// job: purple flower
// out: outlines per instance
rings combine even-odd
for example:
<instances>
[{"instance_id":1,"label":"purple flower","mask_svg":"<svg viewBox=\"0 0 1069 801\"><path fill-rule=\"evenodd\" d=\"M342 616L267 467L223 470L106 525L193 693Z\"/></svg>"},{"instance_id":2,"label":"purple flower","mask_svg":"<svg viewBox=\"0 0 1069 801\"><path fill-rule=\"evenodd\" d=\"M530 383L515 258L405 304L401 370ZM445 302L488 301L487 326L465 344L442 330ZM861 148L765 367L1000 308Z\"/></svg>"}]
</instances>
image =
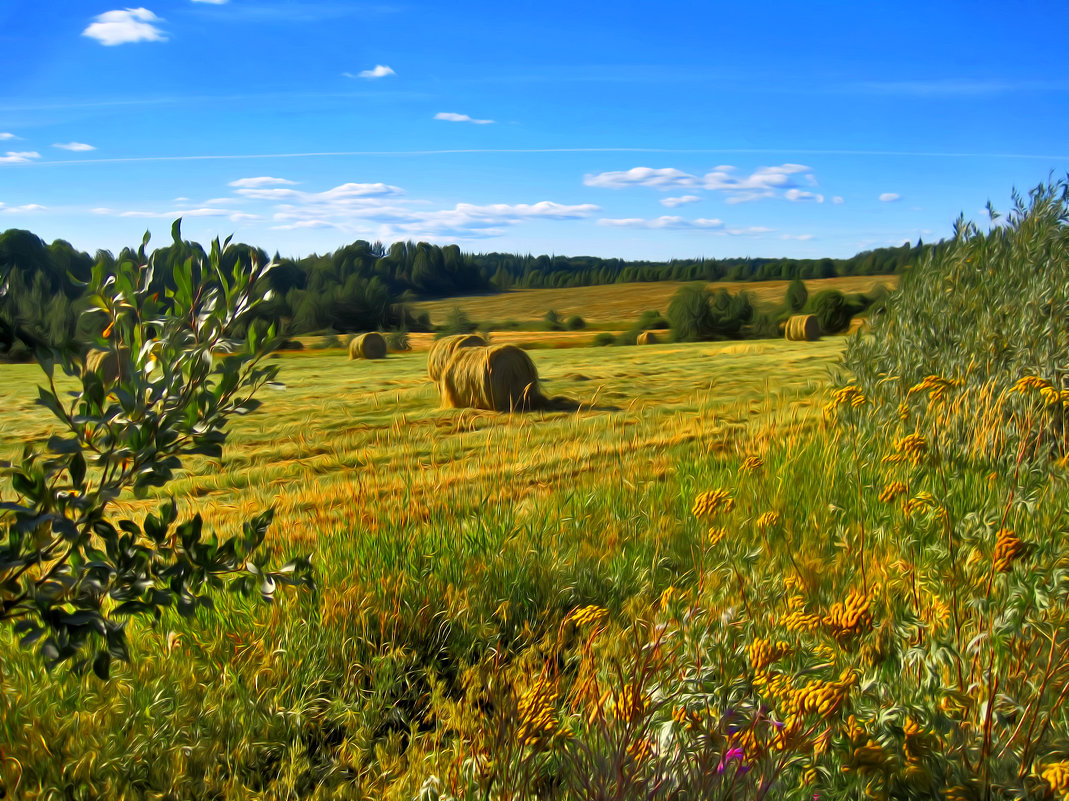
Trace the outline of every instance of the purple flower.
<instances>
[{"instance_id":1,"label":"purple flower","mask_svg":"<svg viewBox=\"0 0 1069 801\"><path fill-rule=\"evenodd\" d=\"M723 756L717 767L717 773L722 774L725 770L729 762L736 761L740 763L738 767L738 773L741 774L747 773L750 768L743 763L745 754L742 748L736 746L729 749Z\"/></svg>"}]
</instances>

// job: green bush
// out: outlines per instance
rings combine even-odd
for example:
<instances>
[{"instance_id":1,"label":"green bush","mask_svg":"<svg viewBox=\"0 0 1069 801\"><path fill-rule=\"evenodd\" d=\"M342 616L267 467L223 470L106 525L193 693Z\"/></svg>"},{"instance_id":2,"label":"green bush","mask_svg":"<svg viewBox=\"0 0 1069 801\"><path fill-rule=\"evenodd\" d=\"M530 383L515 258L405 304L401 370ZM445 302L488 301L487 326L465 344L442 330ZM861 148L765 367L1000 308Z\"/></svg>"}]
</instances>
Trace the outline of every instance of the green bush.
<instances>
[{"instance_id":1,"label":"green bush","mask_svg":"<svg viewBox=\"0 0 1069 801\"><path fill-rule=\"evenodd\" d=\"M599 332L594 338L592 344L599 347L612 345L616 344L616 338L611 332Z\"/></svg>"},{"instance_id":2,"label":"green bush","mask_svg":"<svg viewBox=\"0 0 1069 801\"><path fill-rule=\"evenodd\" d=\"M232 270L224 267L228 243L214 242L206 264L192 258L172 266L173 288L162 293L153 289L154 262L145 263L146 233L136 260L94 266L86 291L88 312L103 322L95 355L83 361L74 345L37 348L36 357L48 380L37 401L57 418L47 442L28 445L20 461L2 470L15 493L0 506L0 622L12 625L23 646L33 648L50 667L67 661L76 672L89 668L106 680L113 660L128 661L127 622L136 615L160 619L163 608L172 607L185 617L212 605L211 593L227 584L246 593L257 590L269 599L278 584L306 581L307 561L301 560L278 572L266 571L257 552L272 518L270 509L244 522L242 534L222 541L204 530L200 514L180 523L173 498L142 519L119 518L113 503L126 493L142 499L153 488L167 486L188 456L221 457L229 417L251 412L260 405L252 395L275 378L279 367L261 364L279 343L273 332L244 322L268 294L264 275L273 267L235 262ZM54 376L57 365L76 387L61 394ZM181 242L179 220L171 229L176 243Z\"/></svg>"},{"instance_id":3,"label":"green bush","mask_svg":"<svg viewBox=\"0 0 1069 801\"><path fill-rule=\"evenodd\" d=\"M710 306L710 294L704 284L697 283L683 286L671 298L667 314L667 318L675 340L683 342L698 341L708 338L713 331L714 321Z\"/></svg>"},{"instance_id":4,"label":"green bush","mask_svg":"<svg viewBox=\"0 0 1069 801\"><path fill-rule=\"evenodd\" d=\"M1041 378L1056 391L1069 389L1069 244L1069 184L1064 180L1035 187L1026 198L1014 193L1014 207L1007 219L986 233L959 217L951 246L934 250L903 278L900 290L887 298L882 313L873 317L872 336L851 340L844 361L867 396L880 402L884 415L890 418L924 379L934 374L959 384L957 392L971 396L943 415L940 422L948 447L959 451L969 443L983 451L1017 456L1014 449L1023 414L1042 414L1046 441L1055 443L1058 454L1067 452L1061 401L1032 411L1021 393L1010 393L1018 379L1030 376ZM989 447L976 442L984 413L991 439Z\"/></svg>"},{"instance_id":5,"label":"green bush","mask_svg":"<svg viewBox=\"0 0 1069 801\"><path fill-rule=\"evenodd\" d=\"M580 315L574 315L569 317L565 324L566 329L572 331L581 330L586 327L586 322Z\"/></svg>"},{"instance_id":6,"label":"green bush","mask_svg":"<svg viewBox=\"0 0 1069 801\"><path fill-rule=\"evenodd\" d=\"M543 318L543 326L546 331L559 331L564 330L564 325L561 320L559 315L555 310L551 309L546 312Z\"/></svg>"},{"instance_id":7,"label":"green bush","mask_svg":"<svg viewBox=\"0 0 1069 801\"><path fill-rule=\"evenodd\" d=\"M454 306L447 316L445 322L437 328L437 336L440 337L450 335L474 333L478 328L478 324L470 320L466 312L458 306Z\"/></svg>"}]
</instances>

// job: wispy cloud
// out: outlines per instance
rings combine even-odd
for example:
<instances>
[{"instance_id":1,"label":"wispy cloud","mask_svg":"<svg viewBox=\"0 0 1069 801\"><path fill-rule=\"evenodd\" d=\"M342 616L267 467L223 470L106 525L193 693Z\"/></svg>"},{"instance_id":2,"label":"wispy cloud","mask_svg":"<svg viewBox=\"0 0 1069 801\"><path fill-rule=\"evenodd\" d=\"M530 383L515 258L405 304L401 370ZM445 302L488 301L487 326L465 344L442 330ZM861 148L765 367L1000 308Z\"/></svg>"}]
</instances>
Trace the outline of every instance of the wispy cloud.
<instances>
[{"instance_id":1,"label":"wispy cloud","mask_svg":"<svg viewBox=\"0 0 1069 801\"><path fill-rule=\"evenodd\" d=\"M342 74L346 77L369 79L379 79L384 77L396 75L396 72L390 67L386 65L377 65L373 68L363 70L355 75L347 72Z\"/></svg>"},{"instance_id":2,"label":"wispy cloud","mask_svg":"<svg viewBox=\"0 0 1069 801\"><path fill-rule=\"evenodd\" d=\"M695 175L673 168L636 167L623 171L611 171L598 174L586 174L583 180L584 185L592 187L618 189L637 186L655 188L665 190L674 188L698 186L701 180Z\"/></svg>"},{"instance_id":3,"label":"wispy cloud","mask_svg":"<svg viewBox=\"0 0 1069 801\"><path fill-rule=\"evenodd\" d=\"M228 186L239 188L259 188L271 186L292 185L296 185L297 182L286 179L267 176L260 176L237 179L228 183Z\"/></svg>"},{"instance_id":4,"label":"wispy cloud","mask_svg":"<svg viewBox=\"0 0 1069 801\"><path fill-rule=\"evenodd\" d=\"M724 193L726 202L736 204L771 197L793 190L798 194L787 199L816 199L817 195L796 189L797 183L794 176L804 174L804 180L811 185L816 183L809 167L800 164L786 163L781 165L759 167L748 175L738 175L736 167L729 165L717 166L703 176L672 168L635 167L628 170L585 175L583 181L586 186L619 189L630 187L644 187L662 190L689 188ZM661 202L667 206L679 205L674 197ZM683 196L698 199L695 195Z\"/></svg>"},{"instance_id":5,"label":"wispy cloud","mask_svg":"<svg viewBox=\"0 0 1069 801\"><path fill-rule=\"evenodd\" d=\"M305 205L326 204L331 205L365 201L370 198L396 197L405 194L400 187L378 182L376 183L346 183L325 191L317 193L284 188L268 188L264 185L239 188L236 193L248 199L297 201Z\"/></svg>"},{"instance_id":6,"label":"wispy cloud","mask_svg":"<svg viewBox=\"0 0 1069 801\"><path fill-rule=\"evenodd\" d=\"M837 205L845 203L844 202L844 198L840 196L834 196L832 199L832 203Z\"/></svg>"},{"instance_id":7,"label":"wispy cloud","mask_svg":"<svg viewBox=\"0 0 1069 801\"><path fill-rule=\"evenodd\" d=\"M681 205L698 202L702 199L696 195L682 195L684 196L662 198L660 201L661 204L669 208L675 208Z\"/></svg>"},{"instance_id":8,"label":"wispy cloud","mask_svg":"<svg viewBox=\"0 0 1069 801\"><path fill-rule=\"evenodd\" d=\"M18 138L14 134L7 132L0 132L0 141L5 141Z\"/></svg>"},{"instance_id":9,"label":"wispy cloud","mask_svg":"<svg viewBox=\"0 0 1069 801\"><path fill-rule=\"evenodd\" d=\"M654 219L636 218L624 218L620 219L606 218L597 220L599 225L611 227L649 229L717 229L723 227L723 222L718 219L706 219L702 218L689 220L676 216L665 215Z\"/></svg>"},{"instance_id":10,"label":"wispy cloud","mask_svg":"<svg viewBox=\"0 0 1069 801\"><path fill-rule=\"evenodd\" d=\"M152 24L163 20L147 9L139 7L135 9L115 10L98 15L92 23L83 31L81 35L94 39L107 46L144 41L166 41L166 37L161 29Z\"/></svg>"},{"instance_id":11,"label":"wispy cloud","mask_svg":"<svg viewBox=\"0 0 1069 801\"><path fill-rule=\"evenodd\" d=\"M798 189L789 189L784 194L785 199L792 202L811 201L819 204L824 202L824 196L821 194Z\"/></svg>"},{"instance_id":12,"label":"wispy cloud","mask_svg":"<svg viewBox=\"0 0 1069 801\"><path fill-rule=\"evenodd\" d=\"M782 234L779 238L783 240L794 241L807 241L814 238L813 234L805 233L807 234L800 234L796 235L788 234Z\"/></svg>"},{"instance_id":13,"label":"wispy cloud","mask_svg":"<svg viewBox=\"0 0 1069 801\"><path fill-rule=\"evenodd\" d=\"M1 203L0 204L0 211L6 214L12 214L27 213L46 209L45 206L37 204L27 204L19 206L7 206Z\"/></svg>"},{"instance_id":14,"label":"wispy cloud","mask_svg":"<svg viewBox=\"0 0 1069 801\"><path fill-rule=\"evenodd\" d=\"M488 119L475 119L466 114L462 114L450 112L440 112L434 115L434 119L438 120L454 122L466 122L481 125L494 123L494 120Z\"/></svg>"},{"instance_id":15,"label":"wispy cloud","mask_svg":"<svg viewBox=\"0 0 1069 801\"><path fill-rule=\"evenodd\" d=\"M40 153L33 151L18 152L8 151L4 156L0 156L0 164L22 164L31 163L33 159L41 159Z\"/></svg>"},{"instance_id":16,"label":"wispy cloud","mask_svg":"<svg viewBox=\"0 0 1069 801\"><path fill-rule=\"evenodd\" d=\"M85 143L75 142L70 142L68 143L56 143L52 145L53 147L64 150L75 152L86 152L96 150L94 146Z\"/></svg>"},{"instance_id":17,"label":"wispy cloud","mask_svg":"<svg viewBox=\"0 0 1069 801\"><path fill-rule=\"evenodd\" d=\"M887 192L880 194L878 199L882 202L894 202L900 200L901 196L896 193Z\"/></svg>"}]
</instances>

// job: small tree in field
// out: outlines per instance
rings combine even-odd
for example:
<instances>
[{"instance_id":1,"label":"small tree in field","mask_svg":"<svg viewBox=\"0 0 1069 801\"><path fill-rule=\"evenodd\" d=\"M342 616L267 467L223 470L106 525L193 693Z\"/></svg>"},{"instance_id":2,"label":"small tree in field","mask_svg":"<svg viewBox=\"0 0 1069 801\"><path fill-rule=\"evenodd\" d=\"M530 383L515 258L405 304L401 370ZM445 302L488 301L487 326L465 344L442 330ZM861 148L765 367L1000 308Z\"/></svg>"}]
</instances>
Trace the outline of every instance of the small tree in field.
<instances>
[{"instance_id":1,"label":"small tree in field","mask_svg":"<svg viewBox=\"0 0 1069 801\"><path fill-rule=\"evenodd\" d=\"M254 393L275 378L277 369L262 362L278 343L273 330L248 322L251 313L268 296L265 275L272 266L236 263L232 270L223 269L228 242L214 241L206 263L187 258L161 284L153 281L153 265L145 260L146 234L135 262L128 260L110 268L98 262L86 290L89 312L99 320L98 358L84 361L74 349L38 346L36 357L48 380L37 401L56 417L56 428L44 444L27 445L19 462L2 466L14 495L0 496L0 621L11 624L26 647L34 647L50 667L68 661L78 671L90 665L99 676L107 678L112 660L128 660L125 626L132 615L160 616L169 605L185 616L211 603L211 592L224 586L270 599L278 584L310 584L310 564L303 558L270 572L255 554L273 517L270 509L243 522L243 533L222 541L204 531L200 514L180 522L173 498L140 521L114 518L112 504L124 492L143 498L151 488L167 485L188 455L220 457L228 418L257 409ZM56 367L74 381L70 391L57 388ZM179 220L171 230L176 243L181 242Z\"/></svg>"}]
</instances>

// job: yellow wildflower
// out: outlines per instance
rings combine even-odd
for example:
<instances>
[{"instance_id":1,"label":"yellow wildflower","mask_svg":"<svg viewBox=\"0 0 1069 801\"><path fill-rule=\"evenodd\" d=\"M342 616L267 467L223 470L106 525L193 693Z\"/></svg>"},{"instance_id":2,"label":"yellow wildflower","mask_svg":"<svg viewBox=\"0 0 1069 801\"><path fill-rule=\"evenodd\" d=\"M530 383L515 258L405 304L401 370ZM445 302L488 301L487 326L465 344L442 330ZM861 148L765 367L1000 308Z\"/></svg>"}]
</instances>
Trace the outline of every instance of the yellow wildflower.
<instances>
[{"instance_id":1,"label":"yellow wildflower","mask_svg":"<svg viewBox=\"0 0 1069 801\"><path fill-rule=\"evenodd\" d=\"M714 527L709 529L708 534L709 544L712 546L716 546L726 535L726 528L722 527Z\"/></svg>"},{"instance_id":2,"label":"yellow wildflower","mask_svg":"<svg viewBox=\"0 0 1069 801\"><path fill-rule=\"evenodd\" d=\"M884 489L879 493L878 499L882 502L889 503L899 496L907 492L907 487L904 483L897 481L892 481L886 485Z\"/></svg>"},{"instance_id":3,"label":"yellow wildflower","mask_svg":"<svg viewBox=\"0 0 1069 801\"><path fill-rule=\"evenodd\" d=\"M892 463L909 461L918 466L922 462L928 451L928 442L918 434L910 434L895 442L895 453L885 456L883 461Z\"/></svg>"},{"instance_id":4,"label":"yellow wildflower","mask_svg":"<svg viewBox=\"0 0 1069 801\"><path fill-rule=\"evenodd\" d=\"M741 471L749 472L753 472L764 466L764 461L762 457L755 455L751 455L744 460L740 468Z\"/></svg>"},{"instance_id":5,"label":"yellow wildflower","mask_svg":"<svg viewBox=\"0 0 1069 801\"><path fill-rule=\"evenodd\" d=\"M520 721L518 736L521 742L527 745L532 745L549 738L558 731L559 725L556 715L555 705L558 693L546 677L539 677L529 689L518 700L518 716Z\"/></svg>"},{"instance_id":6,"label":"yellow wildflower","mask_svg":"<svg viewBox=\"0 0 1069 801\"><path fill-rule=\"evenodd\" d=\"M921 492L904 502L904 510L906 514L911 514L934 506L934 497L929 493L925 492Z\"/></svg>"},{"instance_id":7,"label":"yellow wildflower","mask_svg":"<svg viewBox=\"0 0 1069 801\"><path fill-rule=\"evenodd\" d=\"M772 663L777 661L791 652L791 646L783 641L772 643L766 639L756 638L747 647L747 652L750 663L754 670L758 672Z\"/></svg>"},{"instance_id":8,"label":"yellow wildflower","mask_svg":"<svg viewBox=\"0 0 1069 801\"><path fill-rule=\"evenodd\" d=\"M572 622L579 626L590 624L601 624L608 617L608 611L596 605L589 605L582 607L576 608L565 618L566 622Z\"/></svg>"},{"instance_id":9,"label":"yellow wildflower","mask_svg":"<svg viewBox=\"0 0 1069 801\"><path fill-rule=\"evenodd\" d=\"M938 403L944 400L947 389L952 387L961 386L961 380L949 379L934 375L929 375L920 383L916 385L909 390L908 394L911 395L917 392L928 391L930 401Z\"/></svg>"},{"instance_id":10,"label":"yellow wildflower","mask_svg":"<svg viewBox=\"0 0 1069 801\"><path fill-rule=\"evenodd\" d=\"M993 560L995 570L999 572L1008 572L1016 561L1026 553L1027 547L1013 531L1003 528L998 531Z\"/></svg>"},{"instance_id":11,"label":"yellow wildflower","mask_svg":"<svg viewBox=\"0 0 1069 801\"><path fill-rule=\"evenodd\" d=\"M730 512L734 507L734 500L726 489L716 489L698 494L691 512L697 517L710 516L720 511Z\"/></svg>"},{"instance_id":12,"label":"yellow wildflower","mask_svg":"<svg viewBox=\"0 0 1069 801\"><path fill-rule=\"evenodd\" d=\"M858 408L867 402L867 399L858 386L853 385L849 385L834 392L832 400L824 407L825 414L830 414L835 412L839 408L843 406L848 406L852 408Z\"/></svg>"},{"instance_id":13,"label":"yellow wildflower","mask_svg":"<svg viewBox=\"0 0 1069 801\"><path fill-rule=\"evenodd\" d=\"M1058 762L1049 764L1040 771L1040 776L1051 788L1051 790L1063 799L1069 798L1069 761L1060 761Z\"/></svg>"},{"instance_id":14,"label":"yellow wildflower","mask_svg":"<svg viewBox=\"0 0 1069 801\"><path fill-rule=\"evenodd\" d=\"M871 628L872 624L872 616L870 607L871 597L856 591L851 593L844 602L836 602L822 622L828 627L835 638L840 640L849 638Z\"/></svg>"},{"instance_id":15,"label":"yellow wildflower","mask_svg":"<svg viewBox=\"0 0 1069 801\"><path fill-rule=\"evenodd\" d=\"M662 591L660 598L660 609L662 613L666 611L676 593L674 586L670 586Z\"/></svg>"},{"instance_id":16,"label":"yellow wildflower","mask_svg":"<svg viewBox=\"0 0 1069 801\"><path fill-rule=\"evenodd\" d=\"M1041 390L1050 387L1050 382L1037 376L1026 376L1019 379L1010 390L1012 391L1022 393L1029 390Z\"/></svg>"},{"instance_id":17,"label":"yellow wildflower","mask_svg":"<svg viewBox=\"0 0 1069 801\"><path fill-rule=\"evenodd\" d=\"M779 524L781 517L779 513L774 511L768 511L759 517L756 524L759 529L766 529Z\"/></svg>"}]
</instances>

